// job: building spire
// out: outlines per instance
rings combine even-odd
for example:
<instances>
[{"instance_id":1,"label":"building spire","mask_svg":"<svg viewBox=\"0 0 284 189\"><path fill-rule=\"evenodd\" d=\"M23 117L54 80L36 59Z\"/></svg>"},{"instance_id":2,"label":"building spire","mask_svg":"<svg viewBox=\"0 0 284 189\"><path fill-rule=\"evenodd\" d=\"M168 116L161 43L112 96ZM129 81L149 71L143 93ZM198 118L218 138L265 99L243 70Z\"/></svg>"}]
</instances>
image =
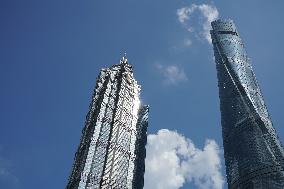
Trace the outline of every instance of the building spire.
<instances>
[{"instance_id":1,"label":"building spire","mask_svg":"<svg viewBox=\"0 0 284 189\"><path fill-rule=\"evenodd\" d=\"M126 55L126 52L124 52L124 56L121 58L120 63L123 64L127 64L128 62Z\"/></svg>"}]
</instances>

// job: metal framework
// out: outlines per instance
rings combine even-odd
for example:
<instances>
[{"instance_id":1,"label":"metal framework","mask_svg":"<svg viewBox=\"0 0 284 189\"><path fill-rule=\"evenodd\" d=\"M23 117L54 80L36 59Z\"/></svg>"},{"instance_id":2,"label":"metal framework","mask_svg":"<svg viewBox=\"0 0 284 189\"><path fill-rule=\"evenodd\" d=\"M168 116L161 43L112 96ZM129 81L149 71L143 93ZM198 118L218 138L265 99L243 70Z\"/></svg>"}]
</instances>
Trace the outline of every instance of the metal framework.
<instances>
[{"instance_id":1,"label":"metal framework","mask_svg":"<svg viewBox=\"0 0 284 189\"><path fill-rule=\"evenodd\" d=\"M228 185L230 189L242 189L246 188L269 189L284 189L284 152L273 126L262 96L261 92L242 41L238 32L232 20L218 20L211 23L212 27L211 34L217 70L219 91L222 129L224 150L227 178Z\"/></svg>"},{"instance_id":2,"label":"metal framework","mask_svg":"<svg viewBox=\"0 0 284 189\"><path fill-rule=\"evenodd\" d=\"M114 65L110 68L102 69L97 79L97 84L92 99L89 112L87 115L85 126L82 132L81 141L75 156L73 168L66 189L92 189L105 188L109 189L114 188L142 189L145 166L144 162L146 154L145 146L147 141L146 135L148 124L148 115L149 107L140 105L139 95L140 93L140 88L133 76L133 69L124 56L119 63L121 64Z\"/></svg>"}]
</instances>

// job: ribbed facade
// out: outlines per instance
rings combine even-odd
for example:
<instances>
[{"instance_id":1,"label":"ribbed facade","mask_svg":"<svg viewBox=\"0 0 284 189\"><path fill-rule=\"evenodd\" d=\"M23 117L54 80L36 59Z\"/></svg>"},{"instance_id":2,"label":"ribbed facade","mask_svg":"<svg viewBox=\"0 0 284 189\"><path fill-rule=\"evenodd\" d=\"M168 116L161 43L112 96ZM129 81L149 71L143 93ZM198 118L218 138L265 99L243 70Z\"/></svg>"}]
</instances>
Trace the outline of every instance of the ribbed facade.
<instances>
[{"instance_id":1,"label":"ribbed facade","mask_svg":"<svg viewBox=\"0 0 284 189\"><path fill-rule=\"evenodd\" d=\"M250 64L250 61L245 50L244 45L232 20L218 20L211 23L212 27L211 34L217 70L219 91L222 129L225 161L228 185L230 189L248 189L252 188L263 189L284 189L284 152L273 126L262 95L254 73Z\"/></svg>"},{"instance_id":2,"label":"ribbed facade","mask_svg":"<svg viewBox=\"0 0 284 189\"><path fill-rule=\"evenodd\" d=\"M113 188L142 189L145 166L144 162L146 154L145 146L147 141L146 136L148 121L148 115L149 107L140 105L139 95L140 93L140 88L133 76L133 69L124 56L119 64L106 69L102 69L97 79L97 84L92 99L89 112L86 118L85 126L82 132L81 141L75 156L73 168L66 189L101 189L105 188L109 189Z\"/></svg>"}]
</instances>

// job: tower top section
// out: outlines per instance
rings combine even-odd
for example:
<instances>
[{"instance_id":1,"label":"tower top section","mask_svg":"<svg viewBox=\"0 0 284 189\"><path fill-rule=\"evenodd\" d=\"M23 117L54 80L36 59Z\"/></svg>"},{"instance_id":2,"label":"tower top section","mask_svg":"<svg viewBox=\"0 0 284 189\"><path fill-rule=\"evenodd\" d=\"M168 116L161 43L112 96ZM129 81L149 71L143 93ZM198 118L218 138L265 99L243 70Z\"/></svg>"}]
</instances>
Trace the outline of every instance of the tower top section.
<instances>
[{"instance_id":1,"label":"tower top section","mask_svg":"<svg viewBox=\"0 0 284 189\"><path fill-rule=\"evenodd\" d=\"M128 64L128 61L126 56L126 52L125 52L123 57L121 58L120 63L121 64Z\"/></svg>"},{"instance_id":2,"label":"tower top section","mask_svg":"<svg viewBox=\"0 0 284 189\"><path fill-rule=\"evenodd\" d=\"M238 33L235 25L233 21L234 20L228 19L219 19L217 20L216 20L212 22L211 21L211 25L214 31L220 34L231 34L239 36L238 35Z\"/></svg>"}]
</instances>

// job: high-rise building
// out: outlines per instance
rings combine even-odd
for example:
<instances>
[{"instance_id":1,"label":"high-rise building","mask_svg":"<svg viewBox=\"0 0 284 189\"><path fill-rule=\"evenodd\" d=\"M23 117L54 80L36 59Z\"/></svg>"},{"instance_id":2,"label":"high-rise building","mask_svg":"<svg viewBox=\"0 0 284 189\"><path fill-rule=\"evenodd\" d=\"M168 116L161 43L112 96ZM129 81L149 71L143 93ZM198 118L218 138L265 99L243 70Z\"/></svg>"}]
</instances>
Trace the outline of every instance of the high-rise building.
<instances>
[{"instance_id":1,"label":"high-rise building","mask_svg":"<svg viewBox=\"0 0 284 189\"><path fill-rule=\"evenodd\" d=\"M97 79L97 83L90 106L89 112L86 117L85 127L82 132L81 141L76 154L73 167L66 189L101 189L105 188L110 189L142 189L144 184L144 177L146 150L145 147L147 140L148 115L149 107L140 105L139 95L140 93L140 88L133 76L133 69L124 56L119 63L109 68L102 69Z\"/></svg>"},{"instance_id":2,"label":"high-rise building","mask_svg":"<svg viewBox=\"0 0 284 189\"><path fill-rule=\"evenodd\" d=\"M219 91L222 130L227 179L228 185L230 189L249 189L253 188L262 189L284 189L284 152L281 144L273 127L272 122L264 102L262 94L253 71L243 43L237 30L232 20L218 20L211 23L212 27L211 34L217 70Z\"/></svg>"}]
</instances>

